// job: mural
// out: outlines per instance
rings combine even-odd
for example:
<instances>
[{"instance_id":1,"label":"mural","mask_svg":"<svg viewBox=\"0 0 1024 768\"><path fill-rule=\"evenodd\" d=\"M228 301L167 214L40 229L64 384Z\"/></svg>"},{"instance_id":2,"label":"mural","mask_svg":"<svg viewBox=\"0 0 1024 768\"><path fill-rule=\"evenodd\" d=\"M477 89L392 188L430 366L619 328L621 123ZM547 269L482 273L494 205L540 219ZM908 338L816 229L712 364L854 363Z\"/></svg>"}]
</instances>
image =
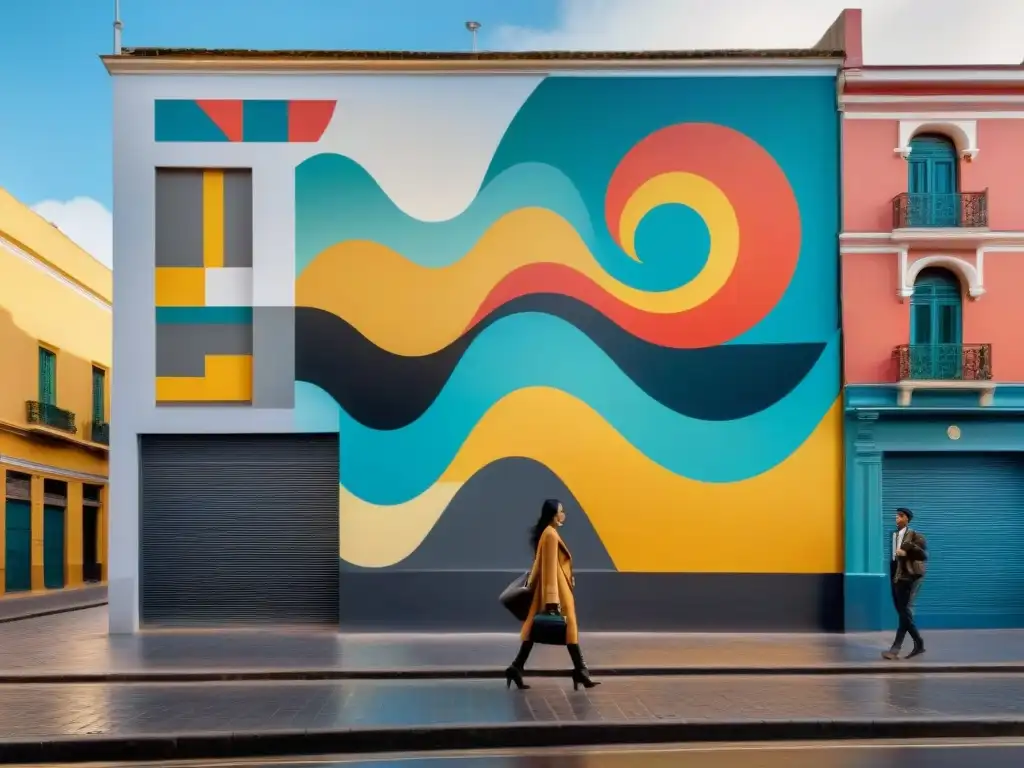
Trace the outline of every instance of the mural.
<instances>
[{"instance_id":1,"label":"mural","mask_svg":"<svg viewBox=\"0 0 1024 768\"><path fill-rule=\"evenodd\" d=\"M160 142L241 142L293 143L315 142L320 139L334 112L336 102L319 100L198 100L168 99L155 101L155 141Z\"/></svg>"},{"instance_id":2,"label":"mural","mask_svg":"<svg viewBox=\"0 0 1024 768\"><path fill-rule=\"evenodd\" d=\"M548 77L531 92L497 145L477 196L457 217L422 221L400 210L359 162L322 150L296 169L295 404L298 428L341 432L341 558L348 569L483 569L523 561L519 543L541 497L555 495L567 502L577 567L640 572L841 573L839 366L836 254L838 171L833 78L700 78Z\"/></svg>"},{"instance_id":3,"label":"mural","mask_svg":"<svg viewBox=\"0 0 1024 768\"><path fill-rule=\"evenodd\" d=\"M156 402L162 405L177 403L250 403L252 398L253 362L252 253L252 178L250 170L158 169L156 186L155 291L156 317Z\"/></svg>"}]
</instances>

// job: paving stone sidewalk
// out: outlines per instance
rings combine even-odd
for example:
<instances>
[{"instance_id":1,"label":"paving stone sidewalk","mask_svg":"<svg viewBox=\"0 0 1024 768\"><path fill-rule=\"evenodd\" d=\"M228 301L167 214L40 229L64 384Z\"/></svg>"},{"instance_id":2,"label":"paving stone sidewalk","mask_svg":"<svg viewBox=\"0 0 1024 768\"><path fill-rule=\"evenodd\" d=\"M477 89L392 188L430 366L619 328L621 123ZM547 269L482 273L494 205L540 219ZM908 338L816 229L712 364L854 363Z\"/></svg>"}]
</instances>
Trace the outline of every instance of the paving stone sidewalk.
<instances>
[{"instance_id":1,"label":"paving stone sidewalk","mask_svg":"<svg viewBox=\"0 0 1024 768\"><path fill-rule=\"evenodd\" d=\"M596 689L574 691L566 679L543 678L527 691L507 690L501 682L481 680L11 685L3 687L4 706L0 710L0 763L90 762L430 750L682 742L889 738L1024 737L1024 696L1019 675L894 675L812 676L624 677L608 679Z\"/></svg>"},{"instance_id":2,"label":"paving stone sidewalk","mask_svg":"<svg viewBox=\"0 0 1024 768\"><path fill-rule=\"evenodd\" d=\"M329 682L82 685L7 685L3 690L4 707L0 707L0 740L92 736L138 737L148 735L205 734L353 728L419 728L435 726L602 723L612 724L666 721L726 722L811 720L815 721L971 718L1024 720L1024 688L1016 676L984 675L794 676L653 677L609 679L595 689L574 691L568 679L541 679L526 691L506 690L503 681L353 681Z\"/></svg>"},{"instance_id":3,"label":"paving stone sidewalk","mask_svg":"<svg viewBox=\"0 0 1024 768\"><path fill-rule=\"evenodd\" d=\"M327 630L267 631L166 631L127 636L107 636L106 608L96 608L0 625L0 681L7 683L41 680L102 680L112 676L158 680L200 674L214 676L235 673L269 677L446 677L499 675L519 647L516 635L349 635ZM790 672L869 673L894 671L894 664L880 660L879 652L887 646L889 635L671 635L583 634L582 645L590 667L605 674L784 673ZM936 632L927 634L928 654L900 665L922 671L1024 672L1024 631ZM566 669L569 662L563 648L537 648L529 666L536 672L547 673Z\"/></svg>"},{"instance_id":4,"label":"paving stone sidewalk","mask_svg":"<svg viewBox=\"0 0 1024 768\"><path fill-rule=\"evenodd\" d=\"M7 593L0 596L0 623L25 620L29 618L49 615L105 605L107 598L107 586L98 584L90 584L79 587L60 590L44 590L22 593Z\"/></svg>"}]
</instances>

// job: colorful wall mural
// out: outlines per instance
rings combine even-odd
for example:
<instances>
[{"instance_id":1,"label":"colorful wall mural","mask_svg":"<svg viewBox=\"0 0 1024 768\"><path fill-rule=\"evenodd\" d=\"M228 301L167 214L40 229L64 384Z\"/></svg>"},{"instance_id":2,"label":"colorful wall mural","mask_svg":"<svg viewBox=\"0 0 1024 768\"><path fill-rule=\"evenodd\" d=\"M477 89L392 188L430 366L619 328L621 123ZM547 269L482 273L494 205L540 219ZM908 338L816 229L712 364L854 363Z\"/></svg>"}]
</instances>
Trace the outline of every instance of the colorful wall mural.
<instances>
[{"instance_id":1,"label":"colorful wall mural","mask_svg":"<svg viewBox=\"0 0 1024 768\"><path fill-rule=\"evenodd\" d=\"M748 573L752 590L764 574L832 575L842 573L840 369L837 258L839 196L834 77L549 77L541 80L504 131L475 199L455 217L427 221L404 212L360 162L322 147L295 170L295 405L298 428L341 434L341 559L348 572L511 569L528 562L524 534L545 495L563 498L571 516L565 530L579 569L631 573ZM333 119L359 122L357 109Z\"/></svg>"},{"instance_id":2,"label":"colorful wall mural","mask_svg":"<svg viewBox=\"0 0 1024 768\"><path fill-rule=\"evenodd\" d=\"M252 234L252 173L244 169L158 169L156 194L155 285L156 323L156 400L158 404L189 403L251 403L253 386Z\"/></svg>"}]
</instances>

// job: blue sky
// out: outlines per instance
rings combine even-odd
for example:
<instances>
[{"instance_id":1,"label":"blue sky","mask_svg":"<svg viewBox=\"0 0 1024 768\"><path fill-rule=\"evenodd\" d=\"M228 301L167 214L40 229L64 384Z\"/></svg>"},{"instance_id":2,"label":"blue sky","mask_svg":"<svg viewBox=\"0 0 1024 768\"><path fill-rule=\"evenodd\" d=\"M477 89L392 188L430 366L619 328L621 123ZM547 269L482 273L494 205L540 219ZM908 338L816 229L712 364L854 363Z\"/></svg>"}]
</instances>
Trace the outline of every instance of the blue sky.
<instances>
[{"instance_id":1,"label":"blue sky","mask_svg":"<svg viewBox=\"0 0 1024 768\"><path fill-rule=\"evenodd\" d=\"M110 208L112 195L111 83L98 57L112 49L112 0L4 0L0 16L0 29L7 30L0 48L0 94L4 116L0 123L0 184L26 203L87 196ZM546 27L555 22L556 0L122 0L125 45L188 47L466 49L470 38L461 23L471 18L484 22L480 45L485 45L487 33L504 25Z\"/></svg>"},{"instance_id":2,"label":"blue sky","mask_svg":"<svg viewBox=\"0 0 1024 768\"><path fill-rule=\"evenodd\" d=\"M462 24L469 18L483 22L479 45L491 49L664 49L798 47L813 45L845 6L863 7L865 56L870 64L1018 63L1024 55L1024 3L984 1L964 17L961 0L677 0L121 0L126 46L297 48L469 49L470 39ZM98 56L111 51L113 0L0 0L0 185L34 208L103 262L109 264L112 246L111 84Z\"/></svg>"}]
</instances>

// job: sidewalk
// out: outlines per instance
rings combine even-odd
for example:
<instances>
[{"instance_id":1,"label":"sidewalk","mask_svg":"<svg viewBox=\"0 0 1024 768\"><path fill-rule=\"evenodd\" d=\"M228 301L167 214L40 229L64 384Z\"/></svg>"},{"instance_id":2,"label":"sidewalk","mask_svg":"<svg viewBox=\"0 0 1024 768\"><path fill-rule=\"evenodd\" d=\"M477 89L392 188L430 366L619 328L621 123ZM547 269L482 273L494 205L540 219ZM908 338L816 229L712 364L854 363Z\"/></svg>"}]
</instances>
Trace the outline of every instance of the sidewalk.
<instances>
[{"instance_id":1,"label":"sidewalk","mask_svg":"<svg viewBox=\"0 0 1024 768\"><path fill-rule=\"evenodd\" d=\"M895 738L1011 737L1024 735L1024 693L1018 675L913 675L660 677L607 679L596 689L574 692L567 679L544 679L527 691L507 690L501 681L381 681L103 685L10 685L3 687L4 707L0 708L0 763L182 759L523 747L685 742Z\"/></svg>"},{"instance_id":2,"label":"sidewalk","mask_svg":"<svg viewBox=\"0 0 1024 768\"><path fill-rule=\"evenodd\" d=\"M105 585L91 584L80 587L57 590L42 590L27 592L6 593L0 596L0 623L10 622L106 605L107 599L107 589Z\"/></svg>"},{"instance_id":3,"label":"sidewalk","mask_svg":"<svg viewBox=\"0 0 1024 768\"><path fill-rule=\"evenodd\" d=\"M298 680L499 678L520 644L516 635L347 635L328 630L178 631L151 632L133 636L107 636L106 608L96 608L0 625L0 683L121 682L159 682L221 680ZM884 662L879 655L891 639L889 635L669 635L583 634L582 646L590 668L602 676L749 674L805 674L809 675L874 674L913 669L919 673L1024 673L1024 631L974 631L970 632L935 632L927 634L928 653L913 661ZM528 667L531 676L559 674L570 664L563 648L537 647Z\"/></svg>"}]
</instances>

